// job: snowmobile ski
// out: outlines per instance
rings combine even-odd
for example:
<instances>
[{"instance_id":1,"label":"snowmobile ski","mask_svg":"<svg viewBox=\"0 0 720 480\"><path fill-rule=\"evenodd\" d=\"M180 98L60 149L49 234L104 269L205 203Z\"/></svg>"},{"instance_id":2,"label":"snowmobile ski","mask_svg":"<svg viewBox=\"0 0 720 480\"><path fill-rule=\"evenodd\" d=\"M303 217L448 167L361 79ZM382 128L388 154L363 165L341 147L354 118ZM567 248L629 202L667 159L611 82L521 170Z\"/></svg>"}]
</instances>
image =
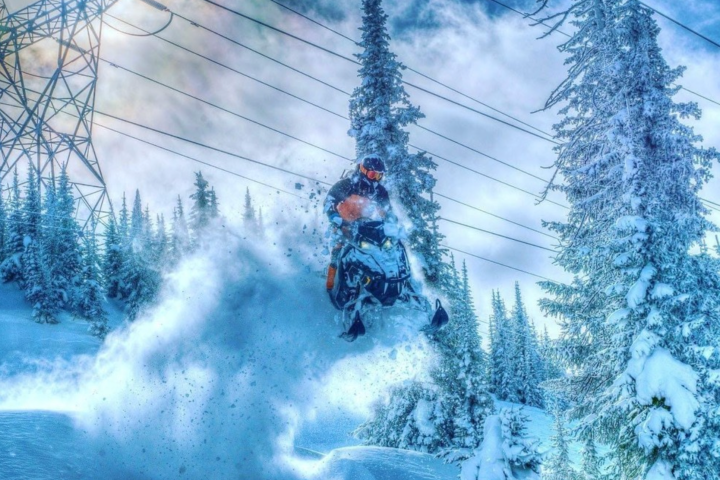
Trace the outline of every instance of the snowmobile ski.
<instances>
[{"instance_id":1,"label":"snowmobile ski","mask_svg":"<svg viewBox=\"0 0 720 480\"><path fill-rule=\"evenodd\" d=\"M431 335L439 331L442 327L448 323L449 317L446 311L443 307L440 300L436 298L436 309L430 324L423 328L423 331L428 334Z\"/></svg>"},{"instance_id":2,"label":"snowmobile ski","mask_svg":"<svg viewBox=\"0 0 720 480\"><path fill-rule=\"evenodd\" d=\"M366 332L365 327L360 317L359 311L356 311L355 316L353 322L348 331L340 335L340 337L349 342L352 342L356 340L358 336L363 336Z\"/></svg>"}]
</instances>

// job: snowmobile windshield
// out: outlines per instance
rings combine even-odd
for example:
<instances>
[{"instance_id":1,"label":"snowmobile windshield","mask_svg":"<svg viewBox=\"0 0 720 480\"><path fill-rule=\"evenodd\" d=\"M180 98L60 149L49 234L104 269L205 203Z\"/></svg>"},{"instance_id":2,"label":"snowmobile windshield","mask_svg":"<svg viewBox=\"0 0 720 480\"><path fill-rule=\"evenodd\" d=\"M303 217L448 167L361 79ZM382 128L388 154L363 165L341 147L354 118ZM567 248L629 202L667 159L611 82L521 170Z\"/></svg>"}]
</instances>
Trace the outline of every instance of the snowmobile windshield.
<instances>
[{"instance_id":1,"label":"snowmobile windshield","mask_svg":"<svg viewBox=\"0 0 720 480\"><path fill-rule=\"evenodd\" d=\"M384 226L384 222L380 221L366 221L358 223L357 232L358 241L367 241L377 246L382 246L388 238L385 232Z\"/></svg>"}]
</instances>

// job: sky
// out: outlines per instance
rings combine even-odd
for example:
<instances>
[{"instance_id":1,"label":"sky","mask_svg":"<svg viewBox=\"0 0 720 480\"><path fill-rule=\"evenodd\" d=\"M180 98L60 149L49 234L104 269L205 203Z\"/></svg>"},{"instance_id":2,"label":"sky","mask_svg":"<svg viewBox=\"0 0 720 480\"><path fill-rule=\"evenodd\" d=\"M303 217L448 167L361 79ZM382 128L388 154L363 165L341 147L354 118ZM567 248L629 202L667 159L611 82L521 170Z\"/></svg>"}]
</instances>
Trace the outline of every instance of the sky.
<instances>
[{"instance_id":1,"label":"sky","mask_svg":"<svg viewBox=\"0 0 720 480\"><path fill-rule=\"evenodd\" d=\"M539 111L553 88L565 77L564 59L556 46L565 39L559 33L540 40L543 28L489 0L404 0L385 3L392 38L391 47L404 64L548 133L559 118L554 111ZM142 32L106 16L101 51L102 58L192 94L238 114L348 158L354 157L354 143L347 133L349 122L255 81L250 76L342 115L347 115L348 96L177 18L159 35L243 73L246 77L152 37L131 36L120 32ZM93 140L116 209L124 192L131 197L137 188L152 212L170 216L178 194L187 205L195 172L200 170L216 189L223 212L231 223L239 216L247 187L270 224L294 216L318 223L317 201L303 201L276 189L307 197L316 186L309 180L159 135L97 114ZM333 184L351 162L192 99L107 64L100 63L95 110L108 113ZM420 125L544 179L551 177L552 144L408 86L409 97L426 115ZM358 86L357 66L200 0L167 0L163 3L175 12L347 92ZM566 210L547 201L539 204L529 195L438 159L436 192L541 231L541 221L562 220ZM554 265L549 251L441 221L440 228L451 247L558 281L570 278ZM720 68L720 50L661 18L660 42L668 64L688 66L681 85L720 102L720 84L715 77ZM488 322L491 289L499 289L508 304L512 301L514 281L519 281L531 317L555 334L558 328L539 311L536 301L544 295L534 276L455 252L457 262L467 261L480 322ZM349 57L359 50L350 42L286 10L270 0L216 0L221 4ZM540 194L544 182L421 129L411 128L411 144L528 191ZM554 247L551 238L440 198L441 216L547 248ZM289 5L353 38L359 37L360 0L287 1ZM650 0L646 3L720 41L720 4L709 0L676 3L669 0ZM160 29L170 16L138 0L120 0L109 13L149 31ZM681 90L677 101L697 101L704 112L702 120L690 122L705 139L704 146L720 147L720 106ZM493 116L500 115L406 69L405 80ZM109 126L268 185L272 188L169 153L106 130ZM720 203L719 182L713 179L702 195ZM507 0L507 4L522 11L532 11L535 2ZM565 200L553 194L549 199L562 204ZM710 218L720 224L720 211Z\"/></svg>"}]
</instances>

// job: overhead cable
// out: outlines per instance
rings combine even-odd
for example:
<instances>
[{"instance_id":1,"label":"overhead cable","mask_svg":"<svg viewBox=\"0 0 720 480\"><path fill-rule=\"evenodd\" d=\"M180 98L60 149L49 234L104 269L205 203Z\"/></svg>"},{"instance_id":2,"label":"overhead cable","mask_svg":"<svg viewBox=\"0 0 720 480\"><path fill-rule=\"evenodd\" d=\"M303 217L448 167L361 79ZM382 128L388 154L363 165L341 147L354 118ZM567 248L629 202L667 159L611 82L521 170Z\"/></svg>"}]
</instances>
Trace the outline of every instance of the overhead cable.
<instances>
[{"instance_id":1,"label":"overhead cable","mask_svg":"<svg viewBox=\"0 0 720 480\"><path fill-rule=\"evenodd\" d=\"M481 256L465 251L443 244L441 246L450 250L497 265L516 271L538 278L557 284L562 284L562 283L544 276L534 273L528 271L520 268L515 267Z\"/></svg>"},{"instance_id":2,"label":"overhead cable","mask_svg":"<svg viewBox=\"0 0 720 480\"><path fill-rule=\"evenodd\" d=\"M553 135L496 108L454 88L415 69L405 64L406 69L426 79L460 95L485 107L530 128L546 135L552 138ZM335 34L351 42L357 46L361 46L358 41L298 11L276 0L268 0L271 2L309 21L314 24Z\"/></svg>"},{"instance_id":3,"label":"overhead cable","mask_svg":"<svg viewBox=\"0 0 720 480\"><path fill-rule=\"evenodd\" d=\"M168 132L120 117L107 113L96 110L95 113L100 115L144 129L172 138L204 148L233 157L279 171L300 177L310 181L329 186L331 185L330 183L283 168L260 161L232 152L216 147L211 146L195 140Z\"/></svg>"},{"instance_id":4,"label":"overhead cable","mask_svg":"<svg viewBox=\"0 0 720 480\"><path fill-rule=\"evenodd\" d=\"M298 100L325 111L345 120L349 120L349 118L343 115L316 104L284 90L255 78L229 66L165 39L161 37L156 37L187 52L200 57L240 75L258 82L275 90L288 95ZM498 162L544 182L546 182L546 180L527 171L511 165L481 151L425 127L417 126L420 128L461 146L494 161ZM494 181L510 186L533 196L539 200L541 197L531 192L515 187L510 184L468 168L468 170L483 176ZM431 154L442 160L467 168L459 164L451 161L439 155ZM549 203L552 203L567 208L566 206L550 200L545 200ZM314 77L306 74L305 75L313 79L318 80ZM126 22L124 22L134 27L140 28ZM322 84L328 84L319 80ZM411 147L420 149L411 145Z\"/></svg>"},{"instance_id":5,"label":"overhead cable","mask_svg":"<svg viewBox=\"0 0 720 480\"><path fill-rule=\"evenodd\" d=\"M296 40L357 65L362 65L355 60L339 53L286 31L268 24L238 11L222 5L211 0L203 0L217 7L265 27L285 35ZM404 84L440 99L495 121L550 143L559 144L558 142L501 119L478 110L439 94L409 82L403 80Z\"/></svg>"},{"instance_id":6,"label":"overhead cable","mask_svg":"<svg viewBox=\"0 0 720 480\"><path fill-rule=\"evenodd\" d=\"M449 219L445 217L439 217L438 219L446 222L485 233L509 240L536 248L548 251L554 253L558 253L555 250L536 244L522 240L512 237L500 234L464 223Z\"/></svg>"}]
</instances>

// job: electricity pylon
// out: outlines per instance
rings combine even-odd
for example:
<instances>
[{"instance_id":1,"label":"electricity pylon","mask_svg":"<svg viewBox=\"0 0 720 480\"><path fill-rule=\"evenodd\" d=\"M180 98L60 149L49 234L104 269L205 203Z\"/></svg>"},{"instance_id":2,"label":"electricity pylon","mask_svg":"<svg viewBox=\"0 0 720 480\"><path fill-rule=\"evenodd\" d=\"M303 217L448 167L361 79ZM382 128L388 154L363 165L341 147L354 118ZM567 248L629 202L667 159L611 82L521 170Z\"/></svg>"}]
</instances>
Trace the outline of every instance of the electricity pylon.
<instances>
[{"instance_id":1,"label":"electricity pylon","mask_svg":"<svg viewBox=\"0 0 720 480\"><path fill-rule=\"evenodd\" d=\"M66 167L77 198L77 218L84 229L97 222L104 223L112 211L101 169L92 142L92 130L103 12L119 0L40 0L16 12L0 11L0 185L17 166L34 168L43 185L53 182L63 167ZM4 0L0 0L5 10Z\"/></svg>"}]
</instances>

